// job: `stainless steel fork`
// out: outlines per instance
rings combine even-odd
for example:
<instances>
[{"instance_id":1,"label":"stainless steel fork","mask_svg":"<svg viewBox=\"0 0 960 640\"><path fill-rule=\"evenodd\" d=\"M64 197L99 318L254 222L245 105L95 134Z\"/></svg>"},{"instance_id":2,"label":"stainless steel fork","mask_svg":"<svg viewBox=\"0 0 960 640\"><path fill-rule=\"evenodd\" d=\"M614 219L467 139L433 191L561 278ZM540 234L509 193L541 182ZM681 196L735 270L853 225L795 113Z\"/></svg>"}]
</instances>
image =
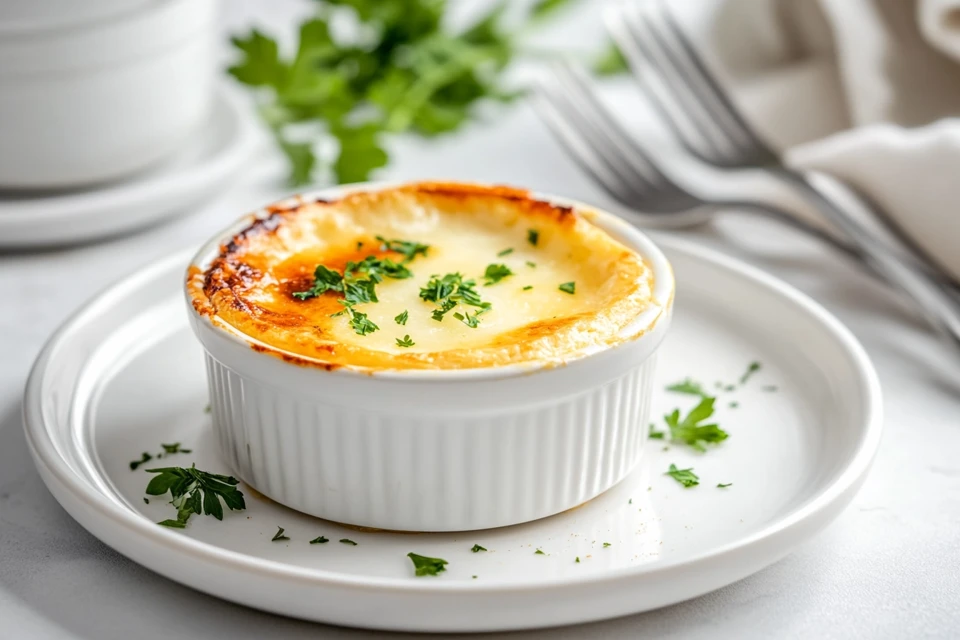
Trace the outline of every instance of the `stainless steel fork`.
<instances>
[{"instance_id":1,"label":"stainless steel fork","mask_svg":"<svg viewBox=\"0 0 960 640\"><path fill-rule=\"evenodd\" d=\"M589 76L582 67L570 62L556 62L551 67L552 74L539 77L533 96L534 104L542 118L576 163L612 197L633 211L644 222L656 228L684 228L704 222L717 212L725 210L738 211L775 219L819 238L862 264L858 253L829 234L800 220L793 214L760 202L741 199L717 200L704 198L687 189L661 170L650 152L624 128L617 118L595 95Z\"/></svg>"},{"instance_id":2,"label":"stainless steel fork","mask_svg":"<svg viewBox=\"0 0 960 640\"><path fill-rule=\"evenodd\" d=\"M928 321L960 347L960 307L944 286L923 270L937 269L922 254L914 253L915 262L902 259L866 227L818 191L804 174L785 167L776 153L758 137L691 44L662 0L642 0L611 5L605 13L607 27L635 73L647 88L654 104L687 151L702 161L719 168L758 169L785 183L817 209L846 236L872 267L911 298Z\"/></svg>"}]
</instances>

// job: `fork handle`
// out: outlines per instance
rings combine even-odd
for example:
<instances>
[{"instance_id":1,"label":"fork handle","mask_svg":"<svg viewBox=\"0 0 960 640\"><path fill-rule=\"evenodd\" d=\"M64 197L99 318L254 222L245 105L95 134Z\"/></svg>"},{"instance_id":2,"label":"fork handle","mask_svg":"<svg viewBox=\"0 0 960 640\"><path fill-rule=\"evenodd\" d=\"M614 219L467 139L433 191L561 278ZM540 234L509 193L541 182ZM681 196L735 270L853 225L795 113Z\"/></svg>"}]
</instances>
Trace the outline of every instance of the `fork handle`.
<instances>
[{"instance_id":1,"label":"fork handle","mask_svg":"<svg viewBox=\"0 0 960 640\"><path fill-rule=\"evenodd\" d=\"M902 259L878 240L869 229L821 193L804 174L790 170L774 171L775 176L786 182L842 231L874 269L916 303L917 309L933 325L948 337L960 349L960 305L931 277L913 263Z\"/></svg>"}]
</instances>

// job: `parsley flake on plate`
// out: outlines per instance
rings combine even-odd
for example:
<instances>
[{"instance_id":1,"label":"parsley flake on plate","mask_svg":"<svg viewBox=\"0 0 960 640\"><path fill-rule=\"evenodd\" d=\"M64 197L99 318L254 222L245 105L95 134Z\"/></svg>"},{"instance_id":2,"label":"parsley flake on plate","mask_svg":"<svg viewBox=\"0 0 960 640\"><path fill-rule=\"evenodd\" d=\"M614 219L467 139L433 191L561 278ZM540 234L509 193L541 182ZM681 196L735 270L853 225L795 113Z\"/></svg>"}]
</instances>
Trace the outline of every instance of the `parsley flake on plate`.
<instances>
[{"instance_id":1,"label":"parsley flake on plate","mask_svg":"<svg viewBox=\"0 0 960 640\"><path fill-rule=\"evenodd\" d=\"M399 325L405 325L408 320L409 315L407 310L405 310L394 318L395 322Z\"/></svg>"},{"instance_id":2,"label":"parsley flake on plate","mask_svg":"<svg viewBox=\"0 0 960 640\"><path fill-rule=\"evenodd\" d=\"M699 477L695 474L693 472L692 468L684 469L679 469L673 464L671 464L668 471L664 474L673 478L680 483L686 488L690 488L699 484Z\"/></svg>"},{"instance_id":3,"label":"parsley flake on plate","mask_svg":"<svg viewBox=\"0 0 960 640\"><path fill-rule=\"evenodd\" d=\"M730 486L732 486L733 483L718 483L717 486L717 488L726 488Z\"/></svg>"},{"instance_id":4,"label":"parsley flake on plate","mask_svg":"<svg viewBox=\"0 0 960 640\"><path fill-rule=\"evenodd\" d=\"M415 342L411 339L409 335L405 335L402 339L397 337L396 342L397 347L411 347L415 345Z\"/></svg>"},{"instance_id":5,"label":"parsley flake on plate","mask_svg":"<svg viewBox=\"0 0 960 640\"><path fill-rule=\"evenodd\" d=\"M352 546L356 546L359 544L358 543L349 539L344 538L339 540L340 543Z\"/></svg>"},{"instance_id":6,"label":"parsley flake on plate","mask_svg":"<svg viewBox=\"0 0 960 640\"><path fill-rule=\"evenodd\" d=\"M411 560L414 566L416 576L435 576L446 570L445 566L449 564L446 560L419 555L410 551L407 555Z\"/></svg>"},{"instance_id":7,"label":"parsley flake on plate","mask_svg":"<svg viewBox=\"0 0 960 640\"><path fill-rule=\"evenodd\" d=\"M147 452L143 452L141 455L141 459L132 461L129 464L129 469L133 471L139 468L141 465L146 463L153 459L153 456Z\"/></svg>"},{"instance_id":8,"label":"parsley flake on plate","mask_svg":"<svg viewBox=\"0 0 960 640\"><path fill-rule=\"evenodd\" d=\"M671 392L698 396L702 398L710 397L710 393L709 395L699 382L694 381L690 378L686 378L681 382L672 384L666 387L666 390Z\"/></svg>"},{"instance_id":9,"label":"parsley flake on plate","mask_svg":"<svg viewBox=\"0 0 960 640\"><path fill-rule=\"evenodd\" d=\"M703 443L718 443L727 439L729 434L716 424L701 424L713 415L715 398L706 397L681 420L679 409L675 409L672 413L665 416L665 421L669 427L672 440L682 442L701 452L706 451Z\"/></svg>"},{"instance_id":10,"label":"parsley flake on plate","mask_svg":"<svg viewBox=\"0 0 960 640\"><path fill-rule=\"evenodd\" d=\"M278 531L276 532L271 540L273 542L290 540L289 536L284 535L284 527L278 527Z\"/></svg>"},{"instance_id":11,"label":"parsley flake on plate","mask_svg":"<svg viewBox=\"0 0 960 640\"><path fill-rule=\"evenodd\" d=\"M664 439L666 432L657 430L654 424L652 422L649 426L649 439Z\"/></svg>"},{"instance_id":12,"label":"parsley flake on plate","mask_svg":"<svg viewBox=\"0 0 960 640\"><path fill-rule=\"evenodd\" d=\"M534 553L534 555L547 555L542 550L538 548Z\"/></svg>"},{"instance_id":13,"label":"parsley flake on plate","mask_svg":"<svg viewBox=\"0 0 960 640\"><path fill-rule=\"evenodd\" d=\"M177 442L170 444L161 444L165 454L168 455L180 453L187 454L192 453L192 449L185 449L181 447L181 443Z\"/></svg>"},{"instance_id":14,"label":"parsley flake on plate","mask_svg":"<svg viewBox=\"0 0 960 640\"><path fill-rule=\"evenodd\" d=\"M761 369L761 365L758 361L754 361L749 364L747 369L744 374L740 377L739 381L740 385L744 385L755 373Z\"/></svg>"},{"instance_id":15,"label":"parsley flake on plate","mask_svg":"<svg viewBox=\"0 0 960 640\"><path fill-rule=\"evenodd\" d=\"M321 535L316 538L309 541L309 544L323 544L329 542L329 539Z\"/></svg>"},{"instance_id":16,"label":"parsley flake on plate","mask_svg":"<svg viewBox=\"0 0 960 640\"><path fill-rule=\"evenodd\" d=\"M572 295L575 294L575 282L569 282L558 285L559 290Z\"/></svg>"},{"instance_id":17,"label":"parsley flake on plate","mask_svg":"<svg viewBox=\"0 0 960 640\"><path fill-rule=\"evenodd\" d=\"M472 552L475 553L483 551L487 551L487 549L479 544L475 544L471 549Z\"/></svg>"},{"instance_id":18,"label":"parsley flake on plate","mask_svg":"<svg viewBox=\"0 0 960 640\"><path fill-rule=\"evenodd\" d=\"M521 289L524 291L532 290L534 288L532 285L528 285L526 286L525 286Z\"/></svg>"},{"instance_id":19,"label":"parsley flake on plate","mask_svg":"<svg viewBox=\"0 0 960 640\"><path fill-rule=\"evenodd\" d=\"M612 546L612 543L606 542L603 543L603 548L608 548Z\"/></svg>"}]
</instances>

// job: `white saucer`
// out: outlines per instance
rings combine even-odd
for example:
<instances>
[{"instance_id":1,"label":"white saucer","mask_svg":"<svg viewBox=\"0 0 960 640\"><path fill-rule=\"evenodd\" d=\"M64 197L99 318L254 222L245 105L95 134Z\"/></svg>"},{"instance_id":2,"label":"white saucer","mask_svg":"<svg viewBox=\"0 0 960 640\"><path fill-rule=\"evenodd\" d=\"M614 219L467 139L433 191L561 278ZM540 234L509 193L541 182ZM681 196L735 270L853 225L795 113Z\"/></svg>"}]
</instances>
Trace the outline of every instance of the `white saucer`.
<instances>
[{"instance_id":1,"label":"white saucer","mask_svg":"<svg viewBox=\"0 0 960 640\"><path fill-rule=\"evenodd\" d=\"M190 206L215 193L234 175L253 150L256 138L251 116L240 100L225 86L217 94L209 123L200 129L188 148L155 169L132 177L128 180L106 184L86 191L47 195L0 193L0 249L74 244L125 233L186 212Z\"/></svg>"},{"instance_id":2,"label":"white saucer","mask_svg":"<svg viewBox=\"0 0 960 640\"><path fill-rule=\"evenodd\" d=\"M201 350L187 327L181 285L188 254L174 256L129 277L94 300L52 338L38 360L28 384L24 406L27 438L41 475L56 498L80 524L121 553L156 572L196 589L267 611L329 623L383 629L442 632L507 630L579 623L638 612L682 601L734 582L778 560L837 516L861 485L881 437L881 400L878 380L866 354L850 333L821 307L783 283L737 261L688 243L660 240L676 271L678 286L674 329L662 348L659 388L692 375L713 390L716 381L735 383L753 359L763 366L744 386L718 396L717 420L732 436L705 455L680 446L652 450L632 476L602 496L572 511L527 525L459 534L407 534L361 531L308 517L264 500L242 485L248 509L226 514L223 522L195 515L183 532L153 524L175 513L163 498L143 499L149 473L127 467L144 450L156 455L162 443L179 442L194 451L153 462L225 472L208 425L206 388ZM447 571L436 577L415 577L407 552L447 559ZM655 415L693 406L697 398L661 392L655 397ZM671 462L700 474L701 486L686 489L664 474ZM279 526L291 540L271 542ZM307 541L322 535L331 542L312 545ZM342 537L354 540L357 546L338 543ZM471 553L474 543L489 551Z\"/></svg>"}]
</instances>

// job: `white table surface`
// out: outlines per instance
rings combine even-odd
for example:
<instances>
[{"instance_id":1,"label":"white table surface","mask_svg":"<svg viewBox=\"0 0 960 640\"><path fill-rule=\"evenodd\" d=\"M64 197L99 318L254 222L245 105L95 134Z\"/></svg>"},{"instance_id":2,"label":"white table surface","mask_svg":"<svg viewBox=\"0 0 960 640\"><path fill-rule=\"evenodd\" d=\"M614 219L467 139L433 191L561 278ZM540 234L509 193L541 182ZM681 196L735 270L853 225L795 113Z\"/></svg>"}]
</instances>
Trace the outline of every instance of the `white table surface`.
<instances>
[{"instance_id":1,"label":"white table surface","mask_svg":"<svg viewBox=\"0 0 960 640\"><path fill-rule=\"evenodd\" d=\"M591 625L502 637L611 638L881 638L960 637L960 371L957 354L946 349L887 290L811 241L774 226L731 217L684 235L738 256L773 273L814 297L844 321L863 342L879 371L885 395L886 431L873 471L852 506L824 532L784 560L754 576L709 595L662 610ZM22 431L20 400L28 369L49 334L90 296L124 274L184 246L194 246L234 218L285 193L280 159L265 145L234 186L188 216L132 236L84 247L0 255L0 638L78 640L185 637L200 638L361 638L388 635L322 626L265 614L211 598L155 575L112 551L76 524L49 495L30 459ZM557 148L528 107L521 104L458 135L429 143L412 140L399 141L385 178L449 178L512 183L603 204L609 203ZM305 6L298 2L264 3L232 1L225 26L229 31L255 20L280 29ZM600 33L594 16L581 10L572 23L585 38Z\"/></svg>"}]
</instances>

